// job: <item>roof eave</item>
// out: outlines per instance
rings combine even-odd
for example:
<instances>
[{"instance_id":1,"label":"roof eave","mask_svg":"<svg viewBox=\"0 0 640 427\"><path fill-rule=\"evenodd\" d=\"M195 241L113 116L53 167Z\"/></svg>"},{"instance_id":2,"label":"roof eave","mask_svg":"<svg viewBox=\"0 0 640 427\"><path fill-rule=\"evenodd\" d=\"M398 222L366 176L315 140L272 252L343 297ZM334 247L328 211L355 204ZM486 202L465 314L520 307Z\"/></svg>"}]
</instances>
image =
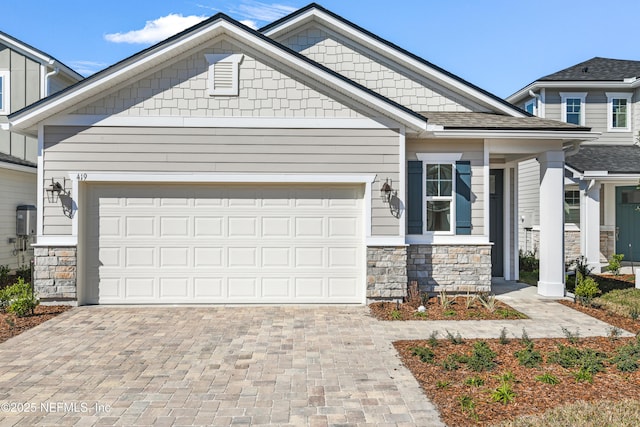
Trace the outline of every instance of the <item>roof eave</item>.
<instances>
[{"instance_id":1,"label":"roof eave","mask_svg":"<svg viewBox=\"0 0 640 427\"><path fill-rule=\"evenodd\" d=\"M578 89L583 88L614 89L634 89L640 86L640 80L636 80L633 81L605 80L538 80L528 85L506 98L505 98L507 102L515 103L527 98L530 98L529 91L533 91L550 88L574 88Z\"/></svg>"},{"instance_id":2,"label":"roof eave","mask_svg":"<svg viewBox=\"0 0 640 427\"><path fill-rule=\"evenodd\" d=\"M553 139L565 141L590 141L598 139L602 133L583 130L584 131L554 130L520 130L506 129L502 130L490 129L446 129L431 132L433 136L439 138L479 138L486 139L490 138L501 139Z\"/></svg>"}]
</instances>

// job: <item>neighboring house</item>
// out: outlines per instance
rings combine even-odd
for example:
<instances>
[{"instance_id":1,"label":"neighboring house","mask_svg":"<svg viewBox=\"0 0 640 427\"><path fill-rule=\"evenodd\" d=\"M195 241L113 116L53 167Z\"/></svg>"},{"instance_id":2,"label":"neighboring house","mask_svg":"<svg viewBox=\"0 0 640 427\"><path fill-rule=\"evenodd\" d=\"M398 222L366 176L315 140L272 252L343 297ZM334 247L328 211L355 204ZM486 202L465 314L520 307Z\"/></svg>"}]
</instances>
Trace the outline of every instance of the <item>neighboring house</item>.
<instances>
[{"instance_id":1,"label":"neighboring house","mask_svg":"<svg viewBox=\"0 0 640 427\"><path fill-rule=\"evenodd\" d=\"M540 117L586 126L602 134L599 139L587 142L577 151L573 150L566 158L565 207L566 261L570 261L581 255L599 272L603 263L614 253L622 253L627 261L640 262L640 135L640 61L618 60L597 57L539 79L507 98L511 102ZM537 186L525 177L537 177L539 166L537 162L529 161L520 167L520 183L521 249L532 251L536 247L540 215L537 201L538 193Z\"/></svg>"},{"instance_id":2,"label":"neighboring house","mask_svg":"<svg viewBox=\"0 0 640 427\"><path fill-rule=\"evenodd\" d=\"M23 205L36 205L38 144L36 138L15 133L0 129L0 265L14 269L24 265L28 265L33 253L30 244L35 236L27 237L18 236L16 228L16 207ZM80 80L81 76L48 55L0 31L0 124L7 124L7 115Z\"/></svg>"},{"instance_id":3,"label":"neighboring house","mask_svg":"<svg viewBox=\"0 0 640 427\"><path fill-rule=\"evenodd\" d=\"M518 278L517 176L518 160L538 156L546 172L539 182L545 213L551 220L541 229L540 294L564 295L564 265L562 256L564 151L573 141L597 138L587 127L536 118L497 97L392 44L313 3L257 32L221 13L10 116L11 129L41 140L38 199L38 241L36 249L36 287L43 297L75 299L79 304L194 303L362 303L375 299L402 299L409 281L418 281L423 291L490 291L492 277Z\"/></svg>"}]
</instances>

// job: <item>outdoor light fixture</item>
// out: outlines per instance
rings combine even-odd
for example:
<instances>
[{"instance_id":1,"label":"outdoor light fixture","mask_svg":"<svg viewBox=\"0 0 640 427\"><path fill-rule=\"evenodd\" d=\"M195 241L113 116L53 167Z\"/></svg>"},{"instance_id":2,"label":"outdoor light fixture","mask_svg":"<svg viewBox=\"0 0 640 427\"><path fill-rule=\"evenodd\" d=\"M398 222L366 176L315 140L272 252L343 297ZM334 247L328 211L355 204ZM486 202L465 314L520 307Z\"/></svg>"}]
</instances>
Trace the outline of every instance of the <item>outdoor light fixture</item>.
<instances>
[{"instance_id":1,"label":"outdoor light fixture","mask_svg":"<svg viewBox=\"0 0 640 427\"><path fill-rule=\"evenodd\" d=\"M389 179L387 178L382 186L380 190L381 194L382 201L385 203L389 203L391 199L391 197L395 195L396 191L394 190L393 189L389 182Z\"/></svg>"},{"instance_id":2,"label":"outdoor light fixture","mask_svg":"<svg viewBox=\"0 0 640 427\"><path fill-rule=\"evenodd\" d=\"M56 181L52 177L50 186L46 190L47 196L47 200L51 203L55 203L59 200L60 193L64 193L65 191L64 185L60 184L60 182Z\"/></svg>"}]
</instances>

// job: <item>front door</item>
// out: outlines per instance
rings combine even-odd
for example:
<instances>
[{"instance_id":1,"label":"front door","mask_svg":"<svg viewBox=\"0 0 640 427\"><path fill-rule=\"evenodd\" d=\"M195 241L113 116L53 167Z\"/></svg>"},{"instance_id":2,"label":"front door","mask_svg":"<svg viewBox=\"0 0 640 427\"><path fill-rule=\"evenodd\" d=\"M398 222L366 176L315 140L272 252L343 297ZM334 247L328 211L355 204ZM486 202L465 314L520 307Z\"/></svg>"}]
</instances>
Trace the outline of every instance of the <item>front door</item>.
<instances>
[{"instance_id":1,"label":"front door","mask_svg":"<svg viewBox=\"0 0 640 427\"><path fill-rule=\"evenodd\" d=\"M624 261L640 261L640 189L634 186L628 187L616 187L616 253L624 254Z\"/></svg>"},{"instance_id":2,"label":"front door","mask_svg":"<svg viewBox=\"0 0 640 427\"><path fill-rule=\"evenodd\" d=\"M490 240L493 244L491 255L492 265L492 277L504 277L504 271L503 258L504 250L503 221L504 204L503 206L503 170L499 169L494 169L490 171L490 225L489 232Z\"/></svg>"}]
</instances>

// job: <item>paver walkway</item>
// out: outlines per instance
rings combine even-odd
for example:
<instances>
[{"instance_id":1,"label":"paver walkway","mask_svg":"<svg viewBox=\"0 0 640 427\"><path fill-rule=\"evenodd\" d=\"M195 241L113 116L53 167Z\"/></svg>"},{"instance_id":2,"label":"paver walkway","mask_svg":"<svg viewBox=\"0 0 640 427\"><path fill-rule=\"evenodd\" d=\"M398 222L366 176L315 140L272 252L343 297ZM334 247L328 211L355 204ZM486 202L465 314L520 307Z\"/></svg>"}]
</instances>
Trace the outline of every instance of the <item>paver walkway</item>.
<instances>
[{"instance_id":1,"label":"paver walkway","mask_svg":"<svg viewBox=\"0 0 640 427\"><path fill-rule=\"evenodd\" d=\"M606 335L610 329L608 325L556 303L538 298L531 287L515 290L497 286L496 290L505 302L529 315L531 319L512 321L442 321L380 322L371 317L366 307L325 306L299 307L79 307L0 345L0 426L69 425L261 425L322 426L326 425L429 426L442 425L435 407L428 401L411 375L401 364L391 342L400 339L427 338L432 331L460 333L465 337L497 337L504 326L514 336L520 336L523 326L531 337L563 336L561 328L579 329L581 336Z\"/></svg>"}]
</instances>

